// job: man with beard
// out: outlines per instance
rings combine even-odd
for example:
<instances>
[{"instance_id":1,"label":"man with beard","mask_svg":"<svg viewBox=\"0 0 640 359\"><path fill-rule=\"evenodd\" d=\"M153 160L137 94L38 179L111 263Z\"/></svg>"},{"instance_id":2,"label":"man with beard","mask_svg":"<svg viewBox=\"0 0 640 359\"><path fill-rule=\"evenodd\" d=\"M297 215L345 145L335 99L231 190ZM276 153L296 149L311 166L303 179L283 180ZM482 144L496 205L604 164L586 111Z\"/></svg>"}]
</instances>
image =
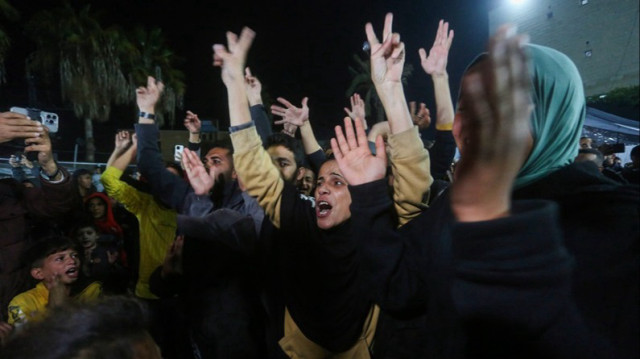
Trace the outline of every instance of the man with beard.
<instances>
[{"instance_id":1,"label":"man with beard","mask_svg":"<svg viewBox=\"0 0 640 359\"><path fill-rule=\"evenodd\" d=\"M256 201L241 190L234 171L231 147L219 143L207 151L204 160L205 181L212 183L211 190L199 191L200 184L195 182L189 183L165 169L157 144L158 129L155 123L154 109L162 93L164 85L150 76L147 85L136 90L137 102L140 112L136 130L138 141L138 167L142 175L148 179L152 194L169 207L178 210L177 223L178 233L184 235L184 244L182 250L182 263L180 271L167 276L159 265L150 278L150 290L159 297L180 295L180 314L185 316L187 338L176 338L188 342L193 356L207 358L256 358L263 352L263 317L255 282L255 267L254 250L258 232L264 215Z\"/></svg>"}]
</instances>

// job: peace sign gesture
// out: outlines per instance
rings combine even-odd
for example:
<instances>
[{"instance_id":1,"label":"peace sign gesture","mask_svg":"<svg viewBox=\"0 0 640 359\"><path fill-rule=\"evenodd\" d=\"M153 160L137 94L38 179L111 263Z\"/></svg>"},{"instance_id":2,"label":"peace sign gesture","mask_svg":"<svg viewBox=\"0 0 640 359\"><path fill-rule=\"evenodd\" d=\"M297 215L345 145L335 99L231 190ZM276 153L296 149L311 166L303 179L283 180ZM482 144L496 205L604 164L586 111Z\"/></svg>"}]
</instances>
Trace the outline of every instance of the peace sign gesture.
<instances>
[{"instance_id":1,"label":"peace sign gesture","mask_svg":"<svg viewBox=\"0 0 640 359\"><path fill-rule=\"evenodd\" d=\"M376 36L371 23L365 24L365 29L368 41L371 47L371 73L373 82L377 86L381 86L397 84L401 84L401 77L405 58L404 43L400 42L400 35L397 33L392 33L393 14L388 13L385 18L382 41L381 43Z\"/></svg>"}]
</instances>

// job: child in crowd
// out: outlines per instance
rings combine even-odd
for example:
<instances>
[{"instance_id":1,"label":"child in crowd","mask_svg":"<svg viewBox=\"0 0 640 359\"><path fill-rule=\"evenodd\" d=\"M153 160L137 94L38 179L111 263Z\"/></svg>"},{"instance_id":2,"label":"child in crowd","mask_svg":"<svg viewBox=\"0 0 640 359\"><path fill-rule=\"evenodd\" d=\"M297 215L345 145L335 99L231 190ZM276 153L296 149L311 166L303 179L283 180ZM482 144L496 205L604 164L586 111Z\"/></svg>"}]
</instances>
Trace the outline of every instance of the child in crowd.
<instances>
[{"instance_id":1,"label":"child in crowd","mask_svg":"<svg viewBox=\"0 0 640 359\"><path fill-rule=\"evenodd\" d=\"M127 282L127 270L123 267L119 258L118 245L117 239L112 235L100 234L96 226L92 223L86 222L77 226L73 232L73 237L83 249L83 262L82 271L85 276L94 280L101 281L104 285L105 292L110 292L119 293L124 292Z\"/></svg>"},{"instance_id":2,"label":"child in crowd","mask_svg":"<svg viewBox=\"0 0 640 359\"><path fill-rule=\"evenodd\" d=\"M39 281L35 288L20 294L13 298L8 306L9 318L8 323L14 325L16 329L28 322L40 320L45 314L48 308L59 306L72 299L83 302L94 300L101 296L102 286L100 282L88 282L80 279L81 260L75 244L71 239L64 237L51 237L36 242L26 253L25 259L30 263L30 273L33 278Z\"/></svg>"}]
</instances>

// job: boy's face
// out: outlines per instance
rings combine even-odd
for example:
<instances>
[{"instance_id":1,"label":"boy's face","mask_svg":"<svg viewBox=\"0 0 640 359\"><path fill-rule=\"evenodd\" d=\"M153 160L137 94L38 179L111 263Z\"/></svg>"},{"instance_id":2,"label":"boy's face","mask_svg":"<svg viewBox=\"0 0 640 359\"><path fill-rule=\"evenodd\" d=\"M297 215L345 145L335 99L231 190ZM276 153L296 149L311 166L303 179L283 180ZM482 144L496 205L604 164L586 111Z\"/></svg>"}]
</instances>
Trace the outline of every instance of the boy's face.
<instances>
[{"instance_id":1,"label":"boy's face","mask_svg":"<svg viewBox=\"0 0 640 359\"><path fill-rule=\"evenodd\" d=\"M76 234L76 240L86 249L92 248L96 245L99 235L94 227L89 226L85 227L79 228Z\"/></svg>"},{"instance_id":2,"label":"boy's face","mask_svg":"<svg viewBox=\"0 0 640 359\"><path fill-rule=\"evenodd\" d=\"M51 254L44 259L41 267L33 268L31 271L32 276L38 280L49 281L58 276L61 283L66 284L71 284L78 279L80 268L80 260L77 251L74 249L67 249Z\"/></svg>"}]
</instances>

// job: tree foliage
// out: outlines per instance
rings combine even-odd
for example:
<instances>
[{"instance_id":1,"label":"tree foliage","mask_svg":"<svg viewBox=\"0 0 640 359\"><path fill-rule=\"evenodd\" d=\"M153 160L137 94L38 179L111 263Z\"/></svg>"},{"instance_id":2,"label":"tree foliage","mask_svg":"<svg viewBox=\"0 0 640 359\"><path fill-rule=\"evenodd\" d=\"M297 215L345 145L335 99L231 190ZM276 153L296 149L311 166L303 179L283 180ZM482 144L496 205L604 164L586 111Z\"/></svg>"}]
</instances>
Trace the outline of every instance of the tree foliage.
<instances>
[{"instance_id":1,"label":"tree foliage","mask_svg":"<svg viewBox=\"0 0 640 359\"><path fill-rule=\"evenodd\" d=\"M6 81L5 73L4 60L7 54L7 52L11 44L10 38L2 26L0 26L0 85ZM0 19L5 19L11 21L15 21L19 19L19 15L16 9L12 7L10 3L6 0L0 0Z\"/></svg>"}]
</instances>

